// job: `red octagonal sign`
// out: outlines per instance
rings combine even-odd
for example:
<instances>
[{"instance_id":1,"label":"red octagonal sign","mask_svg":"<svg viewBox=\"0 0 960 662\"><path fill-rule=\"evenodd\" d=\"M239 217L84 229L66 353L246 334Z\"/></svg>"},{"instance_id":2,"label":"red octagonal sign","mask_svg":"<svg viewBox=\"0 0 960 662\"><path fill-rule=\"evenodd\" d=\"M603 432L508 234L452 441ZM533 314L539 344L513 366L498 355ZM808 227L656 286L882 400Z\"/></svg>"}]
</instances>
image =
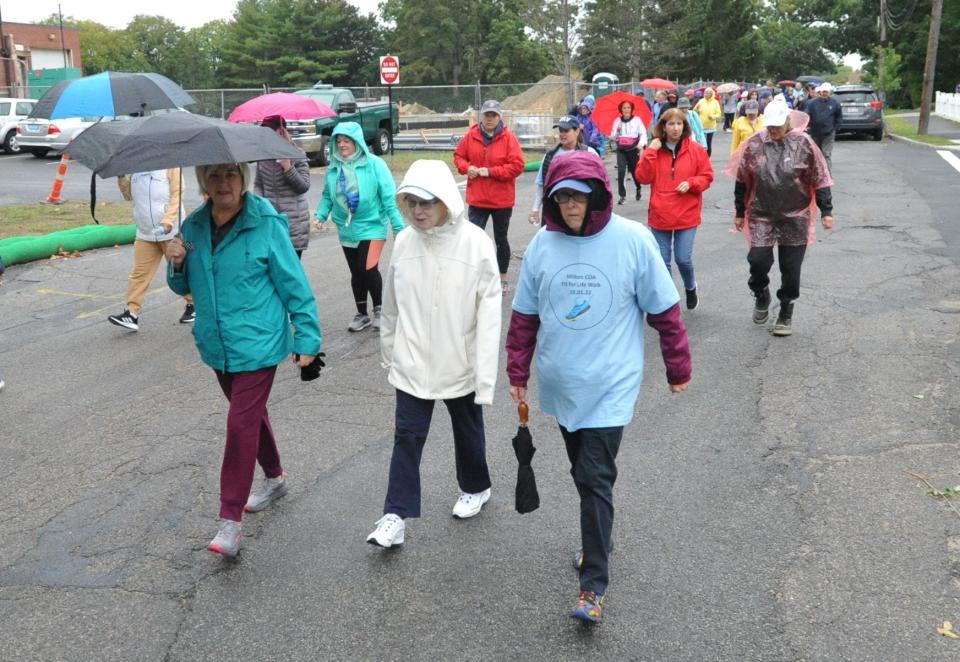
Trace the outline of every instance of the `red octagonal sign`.
<instances>
[{"instance_id":1,"label":"red octagonal sign","mask_svg":"<svg viewBox=\"0 0 960 662\"><path fill-rule=\"evenodd\" d=\"M400 70L399 61L397 57L390 55L380 57L380 75L382 84L387 85L393 85L398 83Z\"/></svg>"}]
</instances>

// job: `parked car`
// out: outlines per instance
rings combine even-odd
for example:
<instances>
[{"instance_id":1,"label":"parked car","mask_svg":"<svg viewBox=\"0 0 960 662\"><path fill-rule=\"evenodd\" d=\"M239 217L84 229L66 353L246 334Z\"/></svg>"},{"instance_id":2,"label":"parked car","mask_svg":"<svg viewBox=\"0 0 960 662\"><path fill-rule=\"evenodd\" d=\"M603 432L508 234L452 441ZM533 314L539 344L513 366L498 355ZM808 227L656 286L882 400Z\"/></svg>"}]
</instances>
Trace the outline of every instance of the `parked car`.
<instances>
[{"instance_id":1,"label":"parked car","mask_svg":"<svg viewBox=\"0 0 960 662\"><path fill-rule=\"evenodd\" d=\"M17 154L20 150L17 139L17 126L19 122L30 114L36 101L35 99L6 98L0 98L0 144L5 152L9 154Z\"/></svg>"},{"instance_id":2,"label":"parked car","mask_svg":"<svg viewBox=\"0 0 960 662\"><path fill-rule=\"evenodd\" d=\"M87 128L102 119L98 117L77 117L52 120L33 118L20 121L17 127L17 142L20 148L31 153L38 158L44 157L51 152L60 152L68 145L70 141Z\"/></svg>"},{"instance_id":3,"label":"parked car","mask_svg":"<svg viewBox=\"0 0 960 662\"><path fill-rule=\"evenodd\" d=\"M841 105L842 111L842 122L837 133L866 133L872 136L877 141L882 140L884 131L883 104L873 86L869 85L859 84L855 85L840 85L834 88L833 95Z\"/></svg>"},{"instance_id":4,"label":"parked car","mask_svg":"<svg viewBox=\"0 0 960 662\"><path fill-rule=\"evenodd\" d=\"M312 164L319 165L326 165L328 161L328 143L333 129L339 122L352 121L359 123L363 130L364 138L375 154L382 155L389 150L393 135L399 132L399 106L395 102L391 108L386 102L358 102L350 89L337 87L327 84L318 83L311 88L297 91L296 94L306 95L328 106L338 114L334 117L287 121L287 129L296 144L305 151ZM393 121L391 134L391 116Z\"/></svg>"}]
</instances>

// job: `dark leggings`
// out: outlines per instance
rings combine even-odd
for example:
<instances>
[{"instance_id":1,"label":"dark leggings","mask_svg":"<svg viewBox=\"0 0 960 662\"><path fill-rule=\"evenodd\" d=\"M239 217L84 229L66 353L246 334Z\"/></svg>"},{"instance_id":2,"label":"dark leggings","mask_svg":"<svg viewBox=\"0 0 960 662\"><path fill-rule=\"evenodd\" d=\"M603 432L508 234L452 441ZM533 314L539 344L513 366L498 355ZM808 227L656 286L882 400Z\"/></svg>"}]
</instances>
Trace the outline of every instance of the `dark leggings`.
<instances>
[{"instance_id":1,"label":"dark leggings","mask_svg":"<svg viewBox=\"0 0 960 662\"><path fill-rule=\"evenodd\" d=\"M368 293L375 308L381 306L382 300L382 277L378 267L379 259L383 244L383 240L365 240L360 242L356 248L342 247L345 256L351 273L351 285L355 299L358 313L368 315L367 302Z\"/></svg>"},{"instance_id":2,"label":"dark leggings","mask_svg":"<svg viewBox=\"0 0 960 662\"><path fill-rule=\"evenodd\" d=\"M617 150L617 157L618 183L618 192L621 199L626 197L625 177L628 173L634 181L638 192L640 191L640 185L636 180L635 172L640 156L639 149L634 149L630 150Z\"/></svg>"},{"instance_id":3,"label":"dark leggings","mask_svg":"<svg viewBox=\"0 0 960 662\"><path fill-rule=\"evenodd\" d=\"M707 150L708 156L712 156L712 144L714 132L705 132L705 136L707 144L706 148Z\"/></svg>"},{"instance_id":4,"label":"dark leggings","mask_svg":"<svg viewBox=\"0 0 960 662\"><path fill-rule=\"evenodd\" d=\"M478 207L470 205L468 211L468 218L471 223L485 230L489 218L493 218L493 227L494 239L499 270L501 275L507 275L511 254L508 238L508 230L513 207L495 209Z\"/></svg>"}]
</instances>

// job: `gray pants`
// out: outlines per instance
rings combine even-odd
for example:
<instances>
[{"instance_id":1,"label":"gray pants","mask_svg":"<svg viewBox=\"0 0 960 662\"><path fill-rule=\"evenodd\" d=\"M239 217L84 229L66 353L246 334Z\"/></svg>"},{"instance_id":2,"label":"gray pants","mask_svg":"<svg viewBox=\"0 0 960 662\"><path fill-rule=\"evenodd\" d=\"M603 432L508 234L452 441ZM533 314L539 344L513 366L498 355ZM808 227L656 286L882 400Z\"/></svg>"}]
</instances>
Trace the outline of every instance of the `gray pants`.
<instances>
[{"instance_id":1,"label":"gray pants","mask_svg":"<svg viewBox=\"0 0 960 662\"><path fill-rule=\"evenodd\" d=\"M832 174L832 160L831 160L835 137L835 133L833 132L824 136L811 136L823 154L830 170Z\"/></svg>"}]
</instances>

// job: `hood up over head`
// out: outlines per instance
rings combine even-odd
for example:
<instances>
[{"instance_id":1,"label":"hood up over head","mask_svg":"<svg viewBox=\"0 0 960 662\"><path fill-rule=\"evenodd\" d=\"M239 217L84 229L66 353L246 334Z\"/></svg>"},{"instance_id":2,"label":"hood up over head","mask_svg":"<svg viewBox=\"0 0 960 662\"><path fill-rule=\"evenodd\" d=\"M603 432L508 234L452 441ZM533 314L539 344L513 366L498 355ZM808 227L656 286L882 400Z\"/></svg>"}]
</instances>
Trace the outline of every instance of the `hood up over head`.
<instances>
[{"instance_id":1,"label":"hood up over head","mask_svg":"<svg viewBox=\"0 0 960 662\"><path fill-rule=\"evenodd\" d=\"M612 196L611 187L604 164L598 157L587 151L577 151L562 155L552 160L544 185L543 216L548 231L558 231L575 236L590 236L599 233L608 223L612 214ZM573 232L564 221L558 205L548 193L554 185L564 179L574 179L584 181L592 191L589 198L587 215L580 233Z\"/></svg>"}]
</instances>

